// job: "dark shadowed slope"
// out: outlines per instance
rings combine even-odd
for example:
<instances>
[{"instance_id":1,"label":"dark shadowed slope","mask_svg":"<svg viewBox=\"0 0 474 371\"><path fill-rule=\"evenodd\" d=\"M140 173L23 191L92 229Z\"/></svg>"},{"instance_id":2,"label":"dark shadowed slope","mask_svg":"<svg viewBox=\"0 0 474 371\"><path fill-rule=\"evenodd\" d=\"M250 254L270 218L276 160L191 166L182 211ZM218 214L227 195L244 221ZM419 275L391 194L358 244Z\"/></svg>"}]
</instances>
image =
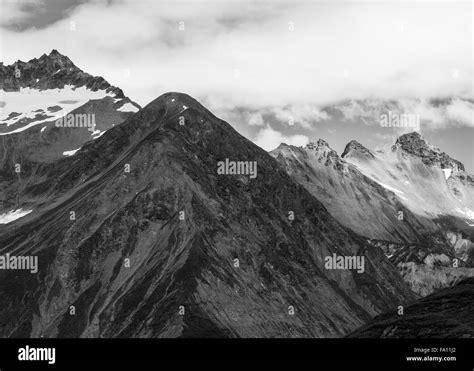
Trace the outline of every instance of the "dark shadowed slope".
<instances>
[{"instance_id":1,"label":"dark shadowed slope","mask_svg":"<svg viewBox=\"0 0 474 371\"><path fill-rule=\"evenodd\" d=\"M358 337L405 338L474 338L474 278L469 278L452 287L444 289L428 296L405 308L403 315L399 315L395 312L386 313L377 317L367 325L353 333L349 337Z\"/></svg>"},{"instance_id":2,"label":"dark shadowed slope","mask_svg":"<svg viewBox=\"0 0 474 371\"><path fill-rule=\"evenodd\" d=\"M21 176L31 179L22 196L36 199L31 213L0 228L0 254L38 255L40 271L36 274L22 271L0 271L0 294L5 304L0 310L0 336L117 337L327 337L342 336L359 327L373 316L415 298L381 251L340 225L314 197L292 180L272 157L236 132L230 125L218 119L193 99L183 94L169 93L158 98L120 125L109 130L100 138L83 146L74 156L49 164L25 168ZM342 256L361 255L365 256L365 272L325 269L324 258L335 253ZM255 180L246 175L217 175L217 163L226 159L237 161L257 161L258 173ZM289 212L294 212L294 220L289 219Z\"/></svg>"}]
</instances>

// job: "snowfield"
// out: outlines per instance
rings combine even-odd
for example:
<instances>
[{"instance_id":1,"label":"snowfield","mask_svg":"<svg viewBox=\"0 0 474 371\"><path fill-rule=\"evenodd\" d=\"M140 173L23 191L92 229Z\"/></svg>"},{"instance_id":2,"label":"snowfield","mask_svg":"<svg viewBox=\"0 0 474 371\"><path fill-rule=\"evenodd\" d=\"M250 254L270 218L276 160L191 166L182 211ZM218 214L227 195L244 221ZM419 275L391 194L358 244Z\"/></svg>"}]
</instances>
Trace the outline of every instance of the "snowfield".
<instances>
[{"instance_id":1,"label":"snowfield","mask_svg":"<svg viewBox=\"0 0 474 371\"><path fill-rule=\"evenodd\" d=\"M13 210L3 214L0 214L0 224L7 224L28 214L32 212L32 210L24 210L20 208L21 209Z\"/></svg>"},{"instance_id":2,"label":"snowfield","mask_svg":"<svg viewBox=\"0 0 474 371\"><path fill-rule=\"evenodd\" d=\"M131 104L131 103L127 103L118 109L116 110L123 112L138 112L138 108Z\"/></svg>"},{"instance_id":3,"label":"snowfield","mask_svg":"<svg viewBox=\"0 0 474 371\"><path fill-rule=\"evenodd\" d=\"M69 151L64 151L63 154L65 156L71 156L75 154L76 152L80 150L80 148L77 149Z\"/></svg>"},{"instance_id":4,"label":"snowfield","mask_svg":"<svg viewBox=\"0 0 474 371\"><path fill-rule=\"evenodd\" d=\"M41 90L26 88L21 88L19 92L6 92L0 89L0 102L3 106L0 112L0 129L13 125L22 119L33 119L38 115L46 115L47 117L33 121L22 127L6 132L0 132L0 135L6 135L20 132L38 124L51 121L63 116L85 104L90 100L101 99L107 96L113 97L112 93L101 90L95 92L90 90L85 87L76 88L71 85L67 85L62 89L55 89ZM20 113L20 115L7 119L12 112ZM60 107L59 111L53 110L47 108L56 107Z\"/></svg>"}]
</instances>

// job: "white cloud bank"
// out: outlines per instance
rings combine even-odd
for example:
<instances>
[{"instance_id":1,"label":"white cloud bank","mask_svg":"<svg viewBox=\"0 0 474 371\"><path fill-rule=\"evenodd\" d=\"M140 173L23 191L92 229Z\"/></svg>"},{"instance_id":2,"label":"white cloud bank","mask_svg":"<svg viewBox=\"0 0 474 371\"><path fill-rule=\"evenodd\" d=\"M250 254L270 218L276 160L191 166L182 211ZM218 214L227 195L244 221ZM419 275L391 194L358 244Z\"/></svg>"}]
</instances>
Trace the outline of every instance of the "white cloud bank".
<instances>
[{"instance_id":1,"label":"white cloud bank","mask_svg":"<svg viewBox=\"0 0 474 371\"><path fill-rule=\"evenodd\" d=\"M125 0L118 1L92 0L75 8L66 18L40 30L34 28L19 32L2 28L0 51L5 63L36 57L54 48L67 55L80 67L90 73L103 76L143 106L166 91L181 91L193 95L214 111L225 113L239 106L248 109L243 121L256 128L264 127L260 134L266 134L269 139L256 138L262 143L270 143L277 137L261 115L272 113L277 120L287 123L291 116L296 124L308 129L312 122L328 118L320 109L323 105L350 99L419 99L422 103L433 97L457 96L472 99L472 58L473 44L472 31L473 5L469 2L334 2L206 1L147 1ZM430 111L421 103L417 109L426 111L425 116L433 115L434 126L448 125L451 119L457 125L472 125L472 105L458 99L442 112ZM7 2L2 3L0 23L19 22L25 15L24 2Z\"/></svg>"},{"instance_id":2,"label":"white cloud bank","mask_svg":"<svg viewBox=\"0 0 474 371\"><path fill-rule=\"evenodd\" d=\"M255 141L254 139L255 144L268 151L272 150L279 146L282 142L290 145L298 146L302 146L306 145L309 141L309 137L302 135L295 135L285 136L280 132L275 130L268 125L263 129L258 132Z\"/></svg>"},{"instance_id":3,"label":"white cloud bank","mask_svg":"<svg viewBox=\"0 0 474 371\"><path fill-rule=\"evenodd\" d=\"M357 98L372 94L378 96L429 96L472 93L472 5L468 3L389 3L352 3L300 2L295 4L280 2L138 1L124 0L110 3L106 0L89 2L76 8L67 18L42 30L29 30L19 33L2 30L2 57L9 63L21 57L27 59L55 48L68 55L86 70L102 74L146 103L164 90L181 90L235 104L256 105L276 105L324 102L348 97ZM21 7L2 3L3 24L11 17L18 19L22 13Z\"/></svg>"}]
</instances>

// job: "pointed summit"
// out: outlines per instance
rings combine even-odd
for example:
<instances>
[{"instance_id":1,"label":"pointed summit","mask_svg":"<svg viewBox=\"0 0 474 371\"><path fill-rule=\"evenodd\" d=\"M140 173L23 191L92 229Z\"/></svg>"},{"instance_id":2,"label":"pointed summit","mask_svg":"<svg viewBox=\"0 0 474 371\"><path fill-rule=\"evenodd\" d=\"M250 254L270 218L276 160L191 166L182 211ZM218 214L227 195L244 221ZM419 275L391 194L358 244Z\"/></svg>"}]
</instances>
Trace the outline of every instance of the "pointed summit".
<instances>
[{"instance_id":1,"label":"pointed summit","mask_svg":"<svg viewBox=\"0 0 474 371\"><path fill-rule=\"evenodd\" d=\"M326 141L322 139L318 139L318 141L316 142L310 142L304 147L311 150L316 150L327 149L332 150L332 149Z\"/></svg>"},{"instance_id":2,"label":"pointed summit","mask_svg":"<svg viewBox=\"0 0 474 371\"><path fill-rule=\"evenodd\" d=\"M315 197L289 176L273 157L213 115L195 100L185 94L169 93L161 96L122 123L110 129L97 140L90 141L76 154L46 166L31 161L22 173L29 181L29 187L22 187L20 196L34 212L3 229L0 244L4 251L14 251L22 246L25 255L38 251L43 251L42 270L53 273L36 279L10 271L2 275L0 295L9 297L9 307L0 314L0 335L82 337L92 334L98 337L271 337L280 336L315 337L344 336L377 314L388 311L396 303L410 302L414 297L395 269L377 249L367 250L365 240L342 226ZM48 302L53 282L63 282L63 270L56 265L66 257L64 268L72 278L68 285L57 284L56 298L66 298L72 287L92 287L77 294L86 314L96 310L95 318L100 318L100 328L85 317L77 327L67 312L71 301L63 300L56 307ZM327 271L322 256L364 254L364 272L350 274L340 271ZM286 301L297 309L293 320L273 314L282 307L282 287ZM45 299L43 317L56 319L46 327L39 326L40 318L34 314L39 295ZM217 171L222 161L250 165L240 173ZM123 265L123 256L146 257L141 261L129 259L139 268L131 271ZM245 275L239 274L228 258L235 257L245 264ZM72 207L82 218L72 226L67 217ZM18 186L16 174L12 174L8 194L14 194ZM192 315L176 316L175 303L179 303ZM55 230L56 244L52 246L47 231ZM27 291L9 289L13 284L29 287ZM129 306L128 302L139 303L139 312ZM288 217L289 209L297 218L293 224ZM125 164L131 165L132 172L123 174ZM257 170L253 179L250 173L251 163ZM373 290L367 281L386 290ZM257 313L257 317L248 316L248 308ZM122 288L124 274L130 284ZM83 228L91 220L94 228ZM44 201L55 201L54 208ZM228 321L230 312L236 320ZM186 124L179 124L181 115Z\"/></svg>"},{"instance_id":3,"label":"pointed summit","mask_svg":"<svg viewBox=\"0 0 474 371\"><path fill-rule=\"evenodd\" d=\"M85 72L78 67L66 56L62 54L54 48L49 55L44 54L39 58L34 58L26 62L18 61L11 65L7 66L0 66L0 89L7 91L18 91L22 88L28 88L37 90L62 89L69 85L75 88L84 87L94 92L99 91L103 91L117 99L126 99L122 90L113 86L102 77L98 76L93 76ZM130 102L134 107L139 108L134 102Z\"/></svg>"},{"instance_id":4,"label":"pointed summit","mask_svg":"<svg viewBox=\"0 0 474 371\"><path fill-rule=\"evenodd\" d=\"M374 154L368 149L356 140L351 140L346 146L342 154L341 158L353 157L374 158Z\"/></svg>"},{"instance_id":5,"label":"pointed summit","mask_svg":"<svg viewBox=\"0 0 474 371\"><path fill-rule=\"evenodd\" d=\"M342 167L341 163L342 161L336 151L332 149L326 141L319 138L317 142L311 142L307 144L304 148L306 151L316 156L319 162L323 163L327 166Z\"/></svg>"},{"instance_id":6,"label":"pointed summit","mask_svg":"<svg viewBox=\"0 0 474 371\"><path fill-rule=\"evenodd\" d=\"M402 151L422 159L423 163L432 166L439 166L443 169L451 169L455 171L464 171L465 169L462 163L452 158L444 152L430 144L417 132L412 132L410 133L404 134L398 138L392 148L392 152L398 151Z\"/></svg>"},{"instance_id":7,"label":"pointed summit","mask_svg":"<svg viewBox=\"0 0 474 371\"><path fill-rule=\"evenodd\" d=\"M401 135L396 141L394 147L392 147L392 151L396 147L401 148L406 151L413 154L420 153L424 150L429 150L429 149L438 151L440 150L429 145L423 137L417 132L412 132L405 134Z\"/></svg>"}]
</instances>

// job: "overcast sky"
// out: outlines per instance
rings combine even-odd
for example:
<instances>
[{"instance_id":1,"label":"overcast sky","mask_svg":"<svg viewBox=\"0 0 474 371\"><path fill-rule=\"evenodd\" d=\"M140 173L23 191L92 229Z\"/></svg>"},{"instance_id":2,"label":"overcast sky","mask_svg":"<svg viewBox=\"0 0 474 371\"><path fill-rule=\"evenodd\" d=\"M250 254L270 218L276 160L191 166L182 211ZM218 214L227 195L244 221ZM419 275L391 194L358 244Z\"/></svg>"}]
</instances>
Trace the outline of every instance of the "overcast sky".
<instances>
[{"instance_id":1,"label":"overcast sky","mask_svg":"<svg viewBox=\"0 0 474 371\"><path fill-rule=\"evenodd\" d=\"M1 60L9 64L19 59L28 60L57 49L85 71L105 78L111 83L123 89L126 95L143 106L166 91L180 91L192 95L263 148L272 149L282 142L301 145L309 140L326 139L340 153L349 140L356 139L371 148L385 148L404 130L381 128L375 120L333 116L326 108L351 100L401 100L409 112L422 114L422 135L473 169L474 158L472 144L474 140L473 106L473 11L471 2L412 2L302 1L297 2L257 1L134 1L40 0L0 0L0 44ZM453 98L442 108L429 104L431 98ZM288 124L290 116L295 124Z\"/></svg>"}]
</instances>

